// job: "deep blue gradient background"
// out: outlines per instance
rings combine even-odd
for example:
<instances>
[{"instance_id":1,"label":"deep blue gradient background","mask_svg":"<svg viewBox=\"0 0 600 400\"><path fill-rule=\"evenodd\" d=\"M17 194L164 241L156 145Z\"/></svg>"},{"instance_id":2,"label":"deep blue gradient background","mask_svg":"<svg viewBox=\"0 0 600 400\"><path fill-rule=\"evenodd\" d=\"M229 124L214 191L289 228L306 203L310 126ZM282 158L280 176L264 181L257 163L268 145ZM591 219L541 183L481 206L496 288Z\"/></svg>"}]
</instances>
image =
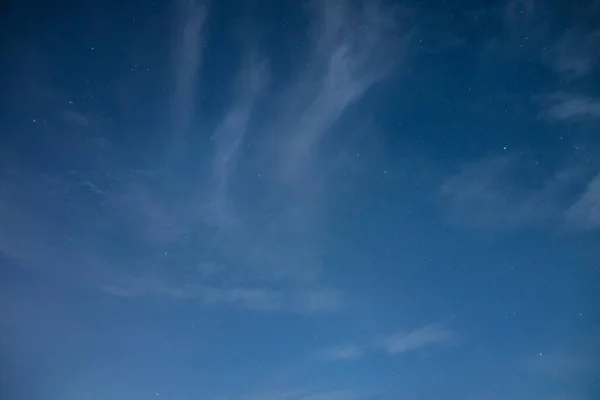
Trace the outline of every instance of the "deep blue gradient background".
<instances>
[{"instance_id":1,"label":"deep blue gradient background","mask_svg":"<svg viewBox=\"0 0 600 400\"><path fill-rule=\"evenodd\" d=\"M7 2L2 9L0 44L0 397L8 399L70 399L357 400L361 399L592 400L599 396L600 190L600 3L517 0L486 2L302 1L178 1Z\"/></svg>"}]
</instances>

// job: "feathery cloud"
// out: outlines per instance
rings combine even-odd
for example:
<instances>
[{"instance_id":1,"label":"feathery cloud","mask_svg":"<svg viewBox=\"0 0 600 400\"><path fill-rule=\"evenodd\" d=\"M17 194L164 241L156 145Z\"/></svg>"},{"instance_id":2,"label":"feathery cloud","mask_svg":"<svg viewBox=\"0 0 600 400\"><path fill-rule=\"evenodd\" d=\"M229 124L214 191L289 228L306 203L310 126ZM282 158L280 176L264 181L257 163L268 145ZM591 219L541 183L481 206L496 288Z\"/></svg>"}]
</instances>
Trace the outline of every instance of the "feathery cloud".
<instances>
[{"instance_id":1,"label":"feathery cloud","mask_svg":"<svg viewBox=\"0 0 600 400\"><path fill-rule=\"evenodd\" d=\"M433 324L408 332L400 332L393 334L378 341L378 346L382 349L390 354L398 354L421 349L426 347L443 345L451 343L456 337L455 332L439 324Z\"/></svg>"},{"instance_id":2,"label":"feathery cloud","mask_svg":"<svg viewBox=\"0 0 600 400\"><path fill-rule=\"evenodd\" d=\"M579 199L569 207L566 213L566 219L571 225L580 229L587 230L596 229L600 228L600 173L592 179Z\"/></svg>"},{"instance_id":3,"label":"feathery cloud","mask_svg":"<svg viewBox=\"0 0 600 400\"><path fill-rule=\"evenodd\" d=\"M347 345L335 346L328 348L323 351L322 356L325 360L333 361L342 360L348 360L357 359L363 356L365 350L360 346L352 344Z\"/></svg>"},{"instance_id":4,"label":"feathery cloud","mask_svg":"<svg viewBox=\"0 0 600 400\"><path fill-rule=\"evenodd\" d=\"M118 283L111 283L103 286L101 290L110 295L123 298L164 297L174 300L196 300L207 306L233 306L256 311L286 311L309 314L338 311L342 305L342 295L338 290L322 287L300 288L294 288L287 290L262 287L222 287L205 285L193 283L177 284L167 283L162 279L152 277L138 278L123 280Z\"/></svg>"},{"instance_id":5,"label":"feathery cloud","mask_svg":"<svg viewBox=\"0 0 600 400\"><path fill-rule=\"evenodd\" d=\"M175 68L175 82L171 105L173 122L173 131L178 141L184 135L189 127L195 102L196 89L199 78L202 63L203 29L207 16L207 9L203 3L195 1L178 0L176 20L177 34L177 46L174 53L173 64Z\"/></svg>"},{"instance_id":6,"label":"feathery cloud","mask_svg":"<svg viewBox=\"0 0 600 400\"><path fill-rule=\"evenodd\" d=\"M351 106L357 105L375 84L382 81L401 65L409 36L403 9L378 2L314 1L310 5L305 59L290 71L290 79L275 88L269 87L271 74L269 54L260 53L261 46L241 40L239 65L230 78L223 81L233 100L226 104L213 130L208 123L196 128L195 120L204 112L196 109L196 94L202 87L203 44L207 39L206 25L212 17L201 1L177 1L177 15L174 22L173 76L170 103L171 132L164 137L165 151L143 156L154 162L153 167L137 168L114 154L109 171L76 174L56 173L53 183L41 185L36 177L14 187L34 187L30 193L16 193L0 212L17 227L0 238L2 251L41 265L45 259L75 260L72 264L96 266L103 281L99 285L105 294L123 298L149 295L196 301L203 305L224 305L264 311L283 310L306 313L340 310L344 302L341 292L324 284L321 279L324 220L318 217L328 208L324 199L331 194L328 180L339 156L321 150L325 138L333 134ZM63 117L81 126L92 122L72 113ZM40 198L52 192L56 201L40 204L31 193ZM205 142L197 146L188 141L193 130ZM173 143L182 162L172 163ZM42 231L54 232L46 243L39 236ZM77 247L62 239L70 237L77 241ZM122 242L128 245L118 252L108 250L121 247ZM87 149L93 159L98 149ZM72 203L85 204L73 211ZM268 119L262 114L269 105Z\"/></svg>"},{"instance_id":7,"label":"feathery cloud","mask_svg":"<svg viewBox=\"0 0 600 400\"><path fill-rule=\"evenodd\" d=\"M571 80L583 77L589 73L594 67L598 61L600 52L600 31L584 32L576 30L570 30L562 35L553 46L550 47L543 55L543 60L566 80Z\"/></svg>"},{"instance_id":8,"label":"feathery cloud","mask_svg":"<svg viewBox=\"0 0 600 400\"><path fill-rule=\"evenodd\" d=\"M593 98L580 95L576 95L561 93L548 97L546 109L542 114L543 116L552 121L584 120L589 119L600 118L600 101Z\"/></svg>"},{"instance_id":9,"label":"feathery cloud","mask_svg":"<svg viewBox=\"0 0 600 400\"><path fill-rule=\"evenodd\" d=\"M515 185L514 177L518 166L518 161L512 157L499 157L484 160L464 166L459 172L445 180L439 189L448 220L455 225L482 229L501 230L533 225L544 222L554 214L554 204L546 202L562 183L562 179L558 176L548 180L542 188L533 190Z\"/></svg>"},{"instance_id":10,"label":"feathery cloud","mask_svg":"<svg viewBox=\"0 0 600 400\"><path fill-rule=\"evenodd\" d=\"M319 357L327 361L333 361L352 360L360 358L371 352L378 351L384 352L390 355L395 355L428 347L452 344L458 335L455 331L441 324L431 324L409 331L403 331L378 337L373 342L362 345L352 344L348 344L328 347L322 350Z\"/></svg>"}]
</instances>

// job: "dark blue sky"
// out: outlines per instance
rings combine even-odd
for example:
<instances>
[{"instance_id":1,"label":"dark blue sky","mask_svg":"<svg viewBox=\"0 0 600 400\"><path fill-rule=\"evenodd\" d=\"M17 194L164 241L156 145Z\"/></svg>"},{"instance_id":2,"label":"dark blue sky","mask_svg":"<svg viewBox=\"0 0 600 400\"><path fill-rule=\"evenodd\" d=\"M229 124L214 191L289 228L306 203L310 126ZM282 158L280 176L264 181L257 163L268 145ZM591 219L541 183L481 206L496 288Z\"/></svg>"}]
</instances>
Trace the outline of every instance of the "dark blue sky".
<instances>
[{"instance_id":1,"label":"dark blue sky","mask_svg":"<svg viewBox=\"0 0 600 400\"><path fill-rule=\"evenodd\" d=\"M0 55L0 397L8 399L407 400L596 400L600 394L600 313L600 38L600 2L517 0L487 2L409 1L103 1L12 1L2 7Z\"/></svg>"}]
</instances>

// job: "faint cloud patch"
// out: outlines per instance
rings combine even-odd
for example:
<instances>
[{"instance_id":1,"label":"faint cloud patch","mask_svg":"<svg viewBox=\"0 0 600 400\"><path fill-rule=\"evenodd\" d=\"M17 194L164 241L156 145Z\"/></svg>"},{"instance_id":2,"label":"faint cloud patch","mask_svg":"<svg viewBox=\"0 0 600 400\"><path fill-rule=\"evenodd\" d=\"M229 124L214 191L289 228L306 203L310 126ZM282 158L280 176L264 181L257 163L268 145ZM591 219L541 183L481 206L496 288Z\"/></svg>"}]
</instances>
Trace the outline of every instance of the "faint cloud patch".
<instances>
[{"instance_id":1,"label":"faint cloud patch","mask_svg":"<svg viewBox=\"0 0 600 400\"><path fill-rule=\"evenodd\" d=\"M517 174L519 167L517 160L513 157L499 157L484 160L463 166L458 173L446 179L440 187L440 193L447 218L453 225L492 230L502 230L534 225L544 222L554 214L555 205L547 200L553 198L551 195L563 184L560 176L552 177L538 189L532 189L515 184Z\"/></svg>"},{"instance_id":2,"label":"faint cloud patch","mask_svg":"<svg viewBox=\"0 0 600 400\"><path fill-rule=\"evenodd\" d=\"M331 361L347 360L351 360L361 358L364 353L364 349L360 346L352 344L347 344L349 345L336 346L325 349L321 355L323 359Z\"/></svg>"},{"instance_id":3,"label":"faint cloud patch","mask_svg":"<svg viewBox=\"0 0 600 400\"><path fill-rule=\"evenodd\" d=\"M62 113L62 119L66 122L71 123L78 126L86 129L90 127L90 123L87 117L80 113L71 110L67 110Z\"/></svg>"},{"instance_id":4,"label":"faint cloud patch","mask_svg":"<svg viewBox=\"0 0 600 400\"><path fill-rule=\"evenodd\" d=\"M341 292L328 288L305 288L277 289L262 287L247 287L213 286L193 284L174 284L166 283L164 279L153 277L127 279L117 283L110 283L102 287L103 292L111 296L127 298L152 297L165 297L174 300L193 300L207 306L235 306L246 309L263 312L280 311L287 311L306 314L312 314L338 311L343 305Z\"/></svg>"},{"instance_id":5,"label":"faint cloud patch","mask_svg":"<svg viewBox=\"0 0 600 400\"><path fill-rule=\"evenodd\" d=\"M204 251L197 265L211 266L209 276L216 281L234 282L226 287L214 286L204 287L195 294L206 304L225 304L257 309L292 309L307 312L339 309L343 301L337 291L321 289L320 278L322 265L320 232L324 231L320 214L326 207L323 200L328 189L329 172L340 157L334 154L323 158L322 143L351 106L360 101L372 86L386 77L401 63L408 38L403 8L385 6L379 2L317 1L309 4L309 28L306 62L300 64L289 83L272 96L277 102L264 126L257 125L256 115L269 83L269 61L254 45L242 43L241 62L231 82L232 102L226 107L216 128L202 134L211 138L207 165L188 182L182 183L168 171L140 181L136 175L109 200L130 231L149 245L176 247L180 254L193 246ZM174 57L177 76L172 104L176 134L181 135L190 123L194 82L198 81L206 10L201 6L190 6L181 4L181 10L188 12L177 32L183 35ZM266 284L285 288L285 293L239 289ZM178 292L158 286L154 292L168 297L189 296L188 291Z\"/></svg>"},{"instance_id":6,"label":"faint cloud patch","mask_svg":"<svg viewBox=\"0 0 600 400\"><path fill-rule=\"evenodd\" d=\"M394 333L380 336L370 343L362 345L356 344L347 344L328 347L324 349L319 353L319 357L323 360L328 361L337 361L352 360L361 358L369 353L378 352L383 352L389 355L396 355L419 350L426 348L452 345L458 340L458 333L441 323L433 323L413 330L405 331L401 331Z\"/></svg>"},{"instance_id":7,"label":"faint cloud patch","mask_svg":"<svg viewBox=\"0 0 600 400\"><path fill-rule=\"evenodd\" d=\"M439 324L433 324L412 331L396 333L378 340L377 345L379 348L390 354L399 354L411 351L414 351L425 348L446 345L453 343L457 337L456 332Z\"/></svg>"},{"instance_id":8,"label":"faint cloud patch","mask_svg":"<svg viewBox=\"0 0 600 400\"><path fill-rule=\"evenodd\" d=\"M566 216L567 222L573 227L584 230L591 230L600 228L600 173L592 179L579 199L567 209Z\"/></svg>"},{"instance_id":9,"label":"faint cloud patch","mask_svg":"<svg viewBox=\"0 0 600 400\"><path fill-rule=\"evenodd\" d=\"M547 97L545 101L545 109L542 113L542 116L551 121L565 121L580 120L600 118L600 100L590 97L573 94L560 93Z\"/></svg>"},{"instance_id":10,"label":"faint cloud patch","mask_svg":"<svg viewBox=\"0 0 600 400\"><path fill-rule=\"evenodd\" d=\"M558 73L563 79L570 80L580 78L588 74L596 65L600 56L600 31L586 32L575 30L570 30L561 36L556 43L547 50L543 55L544 61Z\"/></svg>"},{"instance_id":11,"label":"faint cloud patch","mask_svg":"<svg viewBox=\"0 0 600 400\"><path fill-rule=\"evenodd\" d=\"M198 82L202 60L202 53L204 41L203 29L207 16L207 11L205 6L202 2L178 0L177 5L176 25L178 38L173 57L173 64L175 75L174 89L171 101L171 107L173 126L173 131L178 139L185 134L191 121L195 102L196 87Z\"/></svg>"},{"instance_id":12,"label":"faint cloud patch","mask_svg":"<svg viewBox=\"0 0 600 400\"><path fill-rule=\"evenodd\" d=\"M226 398L233 400L278 400L375 400L383 398L380 392L357 389L289 389L287 390L271 391L258 394L239 396L231 396Z\"/></svg>"},{"instance_id":13,"label":"faint cloud patch","mask_svg":"<svg viewBox=\"0 0 600 400\"><path fill-rule=\"evenodd\" d=\"M571 381L574 379L580 379L583 381L595 377L600 367L600 360L595 356L600 350L600 340L598 334L598 329L585 329L572 336L563 337L559 340L553 343L548 350L538 353L532 354L524 358L524 368L528 371L553 380L558 380L565 379Z\"/></svg>"},{"instance_id":14,"label":"faint cloud patch","mask_svg":"<svg viewBox=\"0 0 600 400\"><path fill-rule=\"evenodd\" d=\"M83 166L73 177L63 170L52 186L33 178L29 193L16 193L8 203L0 203L0 212L11 227L0 234L0 250L40 266L51 260L65 270L72 266L95 265L106 286L98 284L105 294L121 298L149 296L196 301L205 306L228 306L265 311L277 310L310 313L341 310L344 301L341 292L322 283L323 250L327 245L327 218L321 218L336 187L331 181L332 172L343 158L344 146L327 147L324 139L336 134L344 116L357 117L347 111L360 102L374 85L381 82L403 64L406 45L410 38L405 9L376 1L316 1L310 3L305 58L295 66L279 88L270 88L269 54L262 54L258 45L241 40L239 64L230 77L224 76L222 88L211 82L207 96L218 96L231 89L231 100L218 111L199 109L196 99L202 83L202 51L207 38L205 29L209 14L201 1L176 1L171 60L173 73L168 114L172 129L149 151L99 153L99 146L82 146L81 159L98 161L98 169L91 171ZM94 116L60 108L61 121L76 127L89 126L91 133L101 131ZM194 123L210 112L216 126ZM194 126L196 137L188 136ZM91 143L93 134L84 136Z\"/></svg>"},{"instance_id":15,"label":"faint cloud patch","mask_svg":"<svg viewBox=\"0 0 600 400\"><path fill-rule=\"evenodd\" d=\"M394 68L401 66L410 34L406 25L407 10L399 7L385 7L378 1L360 2L355 7L351 2L335 0L323 2L319 1L311 2L309 9L313 18L310 30L314 41L307 62L308 67L300 73L297 80L287 91L285 107L277 130L282 131L292 128L281 143L279 158L281 178L288 183L310 178L317 170L317 148L338 120L344 115L348 108L358 102L374 84L386 77Z\"/></svg>"},{"instance_id":16,"label":"faint cloud patch","mask_svg":"<svg viewBox=\"0 0 600 400\"><path fill-rule=\"evenodd\" d=\"M440 202L448 222L455 226L492 232L498 232L521 228L548 226L553 226L558 229L582 231L600 228L600 175L596 174L589 178L590 169L581 166L559 168L552 174L535 175L539 169L525 163L517 157L509 156L486 159L465 165L455 174L445 180L439 189Z\"/></svg>"}]
</instances>

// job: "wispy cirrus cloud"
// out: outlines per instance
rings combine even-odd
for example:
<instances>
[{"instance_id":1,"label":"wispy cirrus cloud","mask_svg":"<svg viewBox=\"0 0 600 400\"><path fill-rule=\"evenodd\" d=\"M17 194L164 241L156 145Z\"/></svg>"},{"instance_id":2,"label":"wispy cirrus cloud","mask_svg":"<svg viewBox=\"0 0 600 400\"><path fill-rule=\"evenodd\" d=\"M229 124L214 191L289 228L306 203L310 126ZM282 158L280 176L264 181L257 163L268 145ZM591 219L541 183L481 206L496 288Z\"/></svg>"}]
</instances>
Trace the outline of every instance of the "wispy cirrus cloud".
<instances>
[{"instance_id":1,"label":"wispy cirrus cloud","mask_svg":"<svg viewBox=\"0 0 600 400\"><path fill-rule=\"evenodd\" d=\"M32 219L44 207L52 218L15 223L20 228L3 238L2 250L37 264L52 254L54 259L76 259L78 264L95 264L103 281L99 285L103 293L121 298L151 295L193 301L206 306L222 305L262 311L282 310L306 313L339 310L343 305L343 294L322 281L323 220L319 216L328 208L325 199L333 195L328 181L343 150L323 151L324 139L333 134L351 106L356 106L376 83L380 82L403 64L403 56L410 34L403 9L389 8L378 2L315 2L310 4L305 59L290 71L290 78L275 89L270 87L270 54L263 54L257 44L241 40L237 70L215 91L231 93L214 129L194 127L199 110L196 93L202 88L202 50L207 38L205 26L212 16L202 3L179 1L173 30L176 43L170 61L174 71L169 102L172 128L164 137L165 150L142 157L153 161L154 167L132 165L131 160L113 158L110 171L56 172L53 183L34 190L40 198L59 187L64 189L55 203L27 205ZM63 241L30 241L43 229L54 232L56 237L76 237L80 250L75 258L74 247ZM92 120L72 115L65 122L94 129ZM12 197L5 214L12 215L16 206L32 193ZM173 163L172 143L185 161ZM86 205L74 213L67 205L73 202ZM269 118L265 121L263 111L269 105ZM61 217L74 224L59 224ZM27 184L40 185L33 178ZM88 149L91 160L97 155ZM40 244L32 253L33 242Z\"/></svg>"},{"instance_id":2,"label":"wispy cirrus cloud","mask_svg":"<svg viewBox=\"0 0 600 400\"><path fill-rule=\"evenodd\" d=\"M180 140L187 130L192 119L196 90L199 79L202 62L202 52L205 39L203 30L207 17L207 9L202 1L196 1L176 0L177 10L175 18L175 44L173 62L175 83L171 103L171 108L173 124L173 131L176 136L176 140Z\"/></svg>"},{"instance_id":3,"label":"wispy cirrus cloud","mask_svg":"<svg viewBox=\"0 0 600 400\"><path fill-rule=\"evenodd\" d=\"M600 229L600 174L598 174L590 181L582 195L567 209L566 216L567 222L572 226L584 230Z\"/></svg>"},{"instance_id":4,"label":"wispy cirrus cloud","mask_svg":"<svg viewBox=\"0 0 600 400\"><path fill-rule=\"evenodd\" d=\"M447 218L452 224L481 229L502 230L534 225L544 222L553 217L556 205L547 199L554 198L553 194L561 190L566 177L558 175L549 179L541 188L535 189L526 188L515 184L515 175L519 168L519 160L513 157L507 156L486 159L463 166L458 172L445 180L440 187L440 194Z\"/></svg>"},{"instance_id":5,"label":"wispy cirrus cloud","mask_svg":"<svg viewBox=\"0 0 600 400\"><path fill-rule=\"evenodd\" d=\"M358 345L352 344L348 344L346 345L335 346L325 349L322 353L322 358L326 360L332 361L343 360L348 360L357 359L363 356L365 352L364 348Z\"/></svg>"},{"instance_id":6,"label":"wispy cirrus cloud","mask_svg":"<svg viewBox=\"0 0 600 400\"><path fill-rule=\"evenodd\" d=\"M234 91L235 103L227 113L213 135L216 147L212 165L212 172L214 183L214 191L210 204L211 216L218 219L214 223L230 225L236 218L230 204L228 189L232 176L235 172L249 124L256 101L266 83L268 66L266 60L261 60L255 51L251 50L251 54L247 55L245 63L241 68L235 80L237 87Z\"/></svg>"},{"instance_id":7,"label":"wispy cirrus cloud","mask_svg":"<svg viewBox=\"0 0 600 400\"><path fill-rule=\"evenodd\" d=\"M543 57L544 61L558 73L561 77L567 81L583 77L589 73L594 68L598 61L600 52L600 31L593 31L587 32L574 29L566 32L551 46L544 52Z\"/></svg>"},{"instance_id":8,"label":"wispy cirrus cloud","mask_svg":"<svg viewBox=\"0 0 600 400\"><path fill-rule=\"evenodd\" d=\"M285 107L277 129L292 128L291 132L282 137L279 158L282 179L295 182L309 172L315 172L319 146L325 136L332 133L332 128L344 114L346 110L360 100L373 85L385 78L392 69L402 66L407 43L411 36L407 20L406 9L384 7L378 2L361 2L357 8L351 2L336 0L329 2L311 2L309 8L314 22L309 29L313 39L307 59L307 68L299 73L298 79L287 89Z\"/></svg>"},{"instance_id":9,"label":"wispy cirrus cloud","mask_svg":"<svg viewBox=\"0 0 600 400\"><path fill-rule=\"evenodd\" d=\"M309 44L304 68L294 70L292 79L279 93L271 95L278 100L266 124L256 125L255 110L267 91L268 79L268 55L259 54L255 46L244 44L248 49L231 84L234 100L225 111L216 130L201 133L211 137L213 146L209 171L200 171L194 189L186 194L187 200L177 201L178 195L164 195L172 189L167 185L160 185L158 191L140 186L128 195L132 215L139 214L138 223L142 235L154 232L160 244L175 243L200 232L212 238L202 245L219 260L202 260L203 264L221 265L212 272L236 280L241 279L311 283L318 290L321 265L316 230L320 230L317 217L326 205L321 202L328 172L332 167L330 155L323 157L318 149L324 137L331 134L347 109L358 102L375 83L385 78L400 61L408 38L401 10L385 8L378 3L336 1L310 3ZM250 193L240 194L238 183L248 179L257 181ZM315 292L305 298L319 309L323 300ZM224 291L215 296L220 303L230 303L230 292ZM136 200L135 193L144 195Z\"/></svg>"},{"instance_id":10,"label":"wispy cirrus cloud","mask_svg":"<svg viewBox=\"0 0 600 400\"><path fill-rule=\"evenodd\" d=\"M560 379L585 378L595 376L600 367L600 363L595 355L600 349L600 339L598 339L598 329L584 329L574 334L561 337L550 345L546 351L538 352L527 355L523 360L523 366L528 371L553 380Z\"/></svg>"},{"instance_id":11,"label":"wispy cirrus cloud","mask_svg":"<svg viewBox=\"0 0 600 400\"><path fill-rule=\"evenodd\" d=\"M213 400L291 400L376 400L382 397L381 393L373 390L349 389L332 389L303 388L299 389L288 389L265 391L264 393L238 396L233 395L229 396L221 396Z\"/></svg>"},{"instance_id":12,"label":"wispy cirrus cloud","mask_svg":"<svg viewBox=\"0 0 600 400\"><path fill-rule=\"evenodd\" d=\"M440 202L448 222L458 227L494 232L498 232L530 227L549 226L558 229L567 226L569 230L580 231L597 229L600 225L600 180L597 174L590 177L590 169L578 166L560 168L553 174L536 175L537 169L514 156L488 158L464 166L455 174L445 179L439 190ZM527 177L533 180L525 185L523 177Z\"/></svg>"},{"instance_id":13,"label":"wispy cirrus cloud","mask_svg":"<svg viewBox=\"0 0 600 400\"><path fill-rule=\"evenodd\" d=\"M342 295L338 290L327 288L295 288L288 290L260 287L223 287L204 285L196 283L173 284L157 278L147 277L130 279L117 283L111 283L101 287L104 292L113 296L127 298L165 297L174 300L196 300L207 306L235 306L245 309L260 311L288 311L308 314L338 311L342 305Z\"/></svg>"},{"instance_id":14,"label":"wispy cirrus cloud","mask_svg":"<svg viewBox=\"0 0 600 400\"><path fill-rule=\"evenodd\" d=\"M313 391L302 394L300 397L294 397L288 399L290 400L362 400L375 399L379 397L377 394L378 393L355 390L345 389L340 390L335 390Z\"/></svg>"},{"instance_id":15,"label":"wispy cirrus cloud","mask_svg":"<svg viewBox=\"0 0 600 400\"><path fill-rule=\"evenodd\" d=\"M434 323L416 329L404 331L400 331L390 334L380 336L369 343L357 344L346 344L328 347L322 350L320 354L320 358L326 361L334 361L355 360L374 352L384 352L390 355L397 355L425 348L449 345L455 342L458 337L458 333L446 325L439 323Z\"/></svg>"},{"instance_id":16,"label":"wispy cirrus cloud","mask_svg":"<svg viewBox=\"0 0 600 400\"><path fill-rule=\"evenodd\" d=\"M560 93L547 97L545 102L545 109L541 115L552 121L565 121L582 120L600 118L600 101L592 97L575 94Z\"/></svg>"},{"instance_id":17,"label":"wispy cirrus cloud","mask_svg":"<svg viewBox=\"0 0 600 400\"><path fill-rule=\"evenodd\" d=\"M457 336L456 332L440 324L432 324L412 331L399 332L380 339L377 344L380 348L390 354L398 354L430 347L447 345L453 342Z\"/></svg>"}]
</instances>

